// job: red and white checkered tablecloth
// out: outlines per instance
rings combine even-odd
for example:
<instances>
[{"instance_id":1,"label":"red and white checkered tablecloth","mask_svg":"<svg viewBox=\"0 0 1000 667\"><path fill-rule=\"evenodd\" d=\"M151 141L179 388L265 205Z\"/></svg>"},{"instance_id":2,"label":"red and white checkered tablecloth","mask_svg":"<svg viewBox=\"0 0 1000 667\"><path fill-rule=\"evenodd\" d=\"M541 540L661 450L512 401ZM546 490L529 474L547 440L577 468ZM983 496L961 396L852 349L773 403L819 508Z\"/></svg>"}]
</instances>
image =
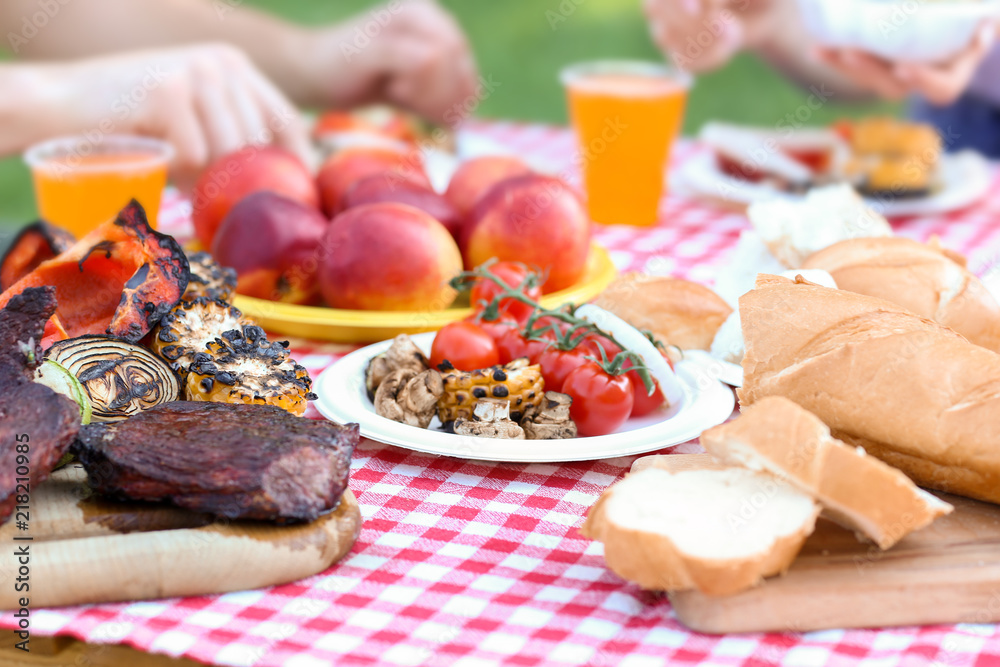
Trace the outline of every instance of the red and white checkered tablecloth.
<instances>
[{"instance_id":1,"label":"red and white checkered tablecloth","mask_svg":"<svg viewBox=\"0 0 1000 667\"><path fill-rule=\"evenodd\" d=\"M764 665L945 665L949 667L1000 664L1000 630L993 624L709 637L688 631L676 621L668 601L624 581L605 568L601 546L581 537L577 528L601 492L625 473L635 457L566 464L499 464L430 456L365 440L355 454L350 485L359 500L365 523L351 554L328 571L293 584L216 596L32 611L32 630L39 634L64 634L94 643L124 643L140 649L226 665L287 665L291 667L368 664L449 666L512 665L583 665L636 667L661 664ZM646 229L607 226L596 234L619 268L675 275L709 283L748 224L744 215L675 197L664 199L660 225ZM893 221L898 234L924 240L936 233L946 245L969 254L971 267L981 273L992 268L1000 247L1000 193L994 188L986 200L962 212ZM495 140L508 149L576 178L569 166L574 149L567 130L542 126L477 122L464 130ZM316 375L346 348L306 341L292 341L296 357ZM160 221L167 230L182 230L187 223L185 203L169 196ZM694 148L684 143L674 158L682 161ZM689 442L672 451L698 451ZM0 626L14 627L6 614Z\"/></svg>"}]
</instances>

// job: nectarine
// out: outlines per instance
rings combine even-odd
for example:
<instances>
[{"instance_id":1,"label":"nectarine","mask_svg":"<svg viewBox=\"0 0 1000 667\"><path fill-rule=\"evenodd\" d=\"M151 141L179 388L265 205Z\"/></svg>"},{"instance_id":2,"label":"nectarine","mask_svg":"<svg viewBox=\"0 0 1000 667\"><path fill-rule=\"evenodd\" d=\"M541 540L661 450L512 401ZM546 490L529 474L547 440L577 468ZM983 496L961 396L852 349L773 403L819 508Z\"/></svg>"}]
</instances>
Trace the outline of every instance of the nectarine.
<instances>
[{"instance_id":1,"label":"nectarine","mask_svg":"<svg viewBox=\"0 0 1000 667\"><path fill-rule=\"evenodd\" d=\"M568 184L558 178L532 174L509 179L498 184L477 204L471 221L462 229L462 248L466 267L471 269L494 257L503 260L518 261L538 268L548 276L543 285L543 292L547 293L569 287L580 280L585 270L590 247L591 225L581 198Z\"/></svg>"},{"instance_id":2,"label":"nectarine","mask_svg":"<svg viewBox=\"0 0 1000 667\"><path fill-rule=\"evenodd\" d=\"M444 196L463 217L469 216L473 211L478 200L483 196L496 184L506 179L531 173L530 167L518 158L511 156L487 156L471 159L461 164L453 175Z\"/></svg>"},{"instance_id":3,"label":"nectarine","mask_svg":"<svg viewBox=\"0 0 1000 667\"><path fill-rule=\"evenodd\" d=\"M319 246L330 222L316 209L275 193L264 191L246 196L230 210L220 225L211 249L212 254L220 264L236 269L238 276L237 292L248 296L297 304L315 304L320 296L317 274L321 258Z\"/></svg>"},{"instance_id":4,"label":"nectarine","mask_svg":"<svg viewBox=\"0 0 1000 667\"><path fill-rule=\"evenodd\" d=\"M413 181L430 187L430 182L424 170L421 155L415 151L401 151L386 147L368 146L356 146L341 150L331 155L322 165L317 176L317 183L320 193L322 209L328 216L332 217L343 210L343 198L349 188L360 179L374 175L385 174L395 182Z\"/></svg>"},{"instance_id":5,"label":"nectarine","mask_svg":"<svg viewBox=\"0 0 1000 667\"><path fill-rule=\"evenodd\" d=\"M442 224L421 210L400 203L376 203L354 207L337 216L331 224L323 241L323 260L319 275L321 290L328 305L337 308L375 310L440 310L449 306L457 294L447 283L462 270L461 254L454 240Z\"/></svg>"},{"instance_id":6,"label":"nectarine","mask_svg":"<svg viewBox=\"0 0 1000 667\"><path fill-rule=\"evenodd\" d=\"M269 190L293 199L309 207L319 208L319 196L315 182L307 167L292 152L273 146L264 147L248 146L220 158L210 165L200 176L194 187L192 198L192 217L197 238L205 249L210 248L216 232L224 217L237 202L247 195L262 190Z\"/></svg>"},{"instance_id":7,"label":"nectarine","mask_svg":"<svg viewBox=\"0 0 1000 667\"><path fill-rule=\"evenodd\" d=\"M411 181L399 181L390 174L378 174L361 179L349 188L343 199L343 206L345 210L364 204L386 202L393 202L407 204L424 211L443 224L457 241L462 221L454 207L442 196L426 185Z\"/></svg>"}]
</instances>

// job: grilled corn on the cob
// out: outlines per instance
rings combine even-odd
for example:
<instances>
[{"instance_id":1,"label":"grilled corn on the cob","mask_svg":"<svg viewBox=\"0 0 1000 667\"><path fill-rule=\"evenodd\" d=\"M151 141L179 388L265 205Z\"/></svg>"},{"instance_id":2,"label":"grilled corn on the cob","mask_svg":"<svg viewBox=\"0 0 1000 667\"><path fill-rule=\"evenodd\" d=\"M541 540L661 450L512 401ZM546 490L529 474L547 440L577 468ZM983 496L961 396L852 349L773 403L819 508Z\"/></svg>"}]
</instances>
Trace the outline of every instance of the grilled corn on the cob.
<instances>
[{"instance_id":1,"label":"grilled corn on the cob","mask_svg":"<svg viewBox=\"0 0 1000 667\"><path fill-rule=\"evenodd\" d=\"M507 399L510 403L510 419L518 423L528 406L538 406L544 397L544 386L539 365L529 365L528 359L516 359L506 365L466 372L452 368L443 370L444 392L438 400L438 417L442 423L446 424L460 418L472 420L476 403L481 398Z\"/></svg>"}]
</instances>

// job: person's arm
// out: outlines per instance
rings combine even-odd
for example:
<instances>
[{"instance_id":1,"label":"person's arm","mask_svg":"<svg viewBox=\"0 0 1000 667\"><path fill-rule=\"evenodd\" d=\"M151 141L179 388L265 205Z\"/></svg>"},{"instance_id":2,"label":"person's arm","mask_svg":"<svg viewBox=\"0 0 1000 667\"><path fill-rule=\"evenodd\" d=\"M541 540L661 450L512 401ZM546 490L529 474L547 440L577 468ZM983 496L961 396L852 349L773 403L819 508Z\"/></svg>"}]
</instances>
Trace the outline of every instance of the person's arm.
<instances>
[{"instance_id":1,"label":"person's arm","mask_svg":"<svg viewBox=\"0 0 1000 667\"><path fill-rule=\"evenodd\" d=\"M475 91L475 68L466 39L452 17L430 0L393 0L339 24L317 28L299 26L245 6L240 0L92 0L58 4L59 10L29 40L16 42L17 57L36 59L68 59L132 49L143 49L203 42L227 42L245 51L261 70L298 104L313 106L344 106L377 101L394 102L437 120ZM0 5L0 28L3 34L20 34L24 21L40 10L37 0L4 0Z\"/></svg>"},{"instance_id":2,"label":"person's arm","mask_svg":"<svg viewBox=\"0 0 1000 667\"><path fill-rule=\"evenodd\" d=\"M259 72L242 52L227 45L202 45L168 49L130 52L74 61L0 65L0 156L18 152L35 142L50 136L80 134L99 140L103 134L132 133L163 138L171 143L176 152L172 173L183 182L214 159L247 144L276 143L304 157L308 154L308 140L295 107Z\"/></svg>"}]
</instances>

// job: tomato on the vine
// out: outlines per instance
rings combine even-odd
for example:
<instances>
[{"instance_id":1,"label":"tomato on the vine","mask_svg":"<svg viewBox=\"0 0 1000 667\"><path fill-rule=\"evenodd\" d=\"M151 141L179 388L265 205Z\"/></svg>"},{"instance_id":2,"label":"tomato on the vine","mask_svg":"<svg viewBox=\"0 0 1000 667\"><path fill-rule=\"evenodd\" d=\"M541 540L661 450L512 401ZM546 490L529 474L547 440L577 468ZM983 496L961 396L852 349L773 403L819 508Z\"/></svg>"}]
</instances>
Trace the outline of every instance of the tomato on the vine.
<instances>
[{"instance_id":1,"label":"tomato on the vine","mask_svg":"<svg viewBox=\"0 0 1000 667\"><path fill-rule=\"evenodd\" d=\"M589 351L579 346L565 351L555 346L550 346L539 354L538 359L546 389L557 391L563 384L567 376L574 370L588 362Z\"/></svg>"},{"instance_id":2,"label":"tomato on the vine","mask_svg":"<svg viewBox=\"0 0 1000 667\"><path fill-rule=\"evenodd\" d=\"M490 266L489 270L511 289L516 289L526 279L530 272L526 266L517 262L507 261L502 261ZM502 292L502 288L495 282L487 278L477 278L472 288L470 298L473 307L478 313ZM530 316L534 310L533 306L513 298L509 297L501 300L499 304L499 312L512 318L523 324ZM527 298L537 302L541 295L540 285L535 285L524 288L523 293Z\"/></svg>"},{"instance_id":3,"label":"tomato on the vine","mask_svg":"<svg viewBox=\"0 0 1000 667\"><path fill-rule=\"evenodd\" d=\"M517 330L519 323L512 318L506 315L501 315L498 319L490 321L482 319L481 314L475 314L466 318L463 321L469 322L479 327L488 333L493 340L497 343L505 332L511 329Z\"/></svg>"},{"instance_id":4,"label":"tomato on the vine","mask_svg":"<svg viewBox=\"0 0 1000 667\"><path fill-rule=\"evenodd\" d=\"M578 344L582 347L592 356L601 361L601 349L603 349L605 355L608 360L614 359L622 350L621 347L603 335L596 333L590 333Z\"/></svg>"},{"instance_id":5,"label":"tomato on the vine","mask_svg":"<svg viewBox=\"0 0 1000 667\"><path fill-rule=\"evenodd\" d=\"M500 359L500 363L505 364L515 359L527 357L532 364L538 363L539 356L546 348L551 340L555 340L553 335L547 334L542 335L545 340L526 340L519 329L511 328L504 332L496 342Z\"/></svg>"},{"instance_id":6,"label":"tomato on the vine","mask_svg":"<svg viewBox=\"0 0 1000 667\"><path fill-rule=\"evenodd\" d=\"M654 391L652 395L648 394L644 383L635 370L630 370L626 374L632 384L634 393L631 416L643 416L652 412L662 406L665 402L665 398L659 386L655 386Z\"/></svg>"},{"instance_id":7,"label":"tomato on the vine","mask_svg":"<svg viewBox=\"0 0 1000 667\"><path fill-rule=\"evenodd\" d=\"M625 375L611 376L594 362L588 362L569 373L562 387L562 393L568 394L572 399L570 414L581 436L596 436L612 433L622 426L633 411L634 394L631 380Z\"/></svg>"},{"instance_id":8,"label":"tomato on the vine","mask_svg":"<svg viewBox=\"0 0 1000 667\"><path fill-rule=\"evenodd\" d=\"M496 344L484 329L468 321L456 321L445 326L436 334L431 349L430 362L431 368L438 368L441 363L447 360L457 369L467 371L491 367L499 363L499 356Z\"/></svg>"}]
</instances>

